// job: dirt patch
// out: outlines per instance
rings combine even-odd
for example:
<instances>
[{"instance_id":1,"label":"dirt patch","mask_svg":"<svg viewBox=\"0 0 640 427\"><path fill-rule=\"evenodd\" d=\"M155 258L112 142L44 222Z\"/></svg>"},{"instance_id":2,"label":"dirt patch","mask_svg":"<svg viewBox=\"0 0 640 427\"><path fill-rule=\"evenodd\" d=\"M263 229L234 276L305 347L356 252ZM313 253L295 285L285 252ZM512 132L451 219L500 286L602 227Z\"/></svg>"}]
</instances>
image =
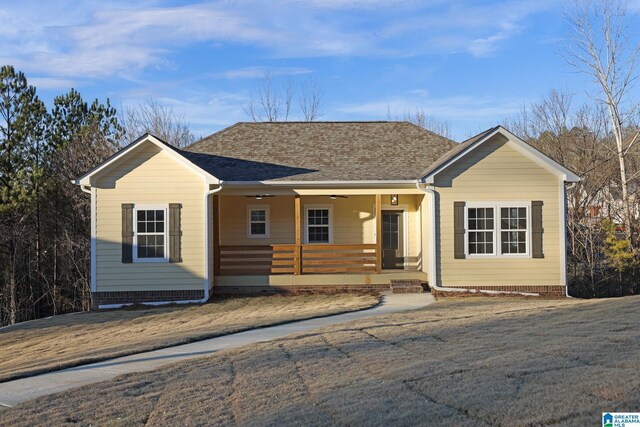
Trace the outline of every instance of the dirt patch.
<instances>
[{"instance_id":1,"label":"dirt patch","mask_svg":"<svg viewBox=\"0 0 640 427\"><path fill-rule=\"evenodd\" d=\"M140 307L85 313L77 313L38 320L0 329L0 382L62 368L194 341L248 329L318 316L322 316L371 307L380 301L377 295L338 294L333 295L268 296L254 297L220 298L203 305L160 307L156 308Z\"/></svg>"}]
</instances>

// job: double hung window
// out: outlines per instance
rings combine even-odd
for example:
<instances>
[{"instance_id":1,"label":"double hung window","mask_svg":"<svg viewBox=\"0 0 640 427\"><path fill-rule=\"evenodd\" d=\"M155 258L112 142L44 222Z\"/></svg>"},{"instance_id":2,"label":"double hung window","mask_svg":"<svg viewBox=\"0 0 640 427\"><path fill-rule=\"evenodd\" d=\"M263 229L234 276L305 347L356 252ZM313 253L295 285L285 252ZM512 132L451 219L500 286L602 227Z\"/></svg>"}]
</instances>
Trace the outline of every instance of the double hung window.
<instances>
[{"instance_id":1,"label":"double hung window","mask_svg":"<svg viewBox=\"0 0 640 427\"><path fill-rule=\"evenodd\" d=\"M510 256L514 255L525 256L529 255L530 230L529 219L530 205L510 203L511 204L470 204L466 211L466 251L468 256Z\"/></svg>"},{"instance_id":2,"label":"double hung window","mask_svg":"<svg viewBox=\"0 0 640 427\"><path fill-rule=\"evenodd\" d=\"M134 260L145 261L164 261L168 259L166 248L167 237L166 232L167 207L141 207L136 209L135 213L134 244Z\"/></svg>"},{"instance_id":3,"label":"double hung window","mask_svg":"<svg viewBox=\"0 0 640 427\"><path fill-rule=\"evenodd\" d=\"M264 238L269 237L269 209L265 206L260 206L252 207L251 205L248 209L248 237L257 238Z\"/></svg>"}]
</instances>

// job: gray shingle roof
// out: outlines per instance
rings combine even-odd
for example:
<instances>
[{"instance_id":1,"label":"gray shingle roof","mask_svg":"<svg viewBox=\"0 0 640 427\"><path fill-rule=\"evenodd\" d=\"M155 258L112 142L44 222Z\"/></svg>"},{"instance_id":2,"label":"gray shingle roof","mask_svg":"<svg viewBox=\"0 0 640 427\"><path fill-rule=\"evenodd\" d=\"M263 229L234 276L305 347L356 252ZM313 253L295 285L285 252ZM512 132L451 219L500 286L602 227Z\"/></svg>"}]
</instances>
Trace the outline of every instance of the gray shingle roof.
<instances>
[{"instance_id":1,"label":"gray shingle roof","mask_svg":"<svg viewBox=\"0 0 640 427\"><path fill-rule=\"evenodd\" d=\"M184 149L182 153L192 162L223 181L260 181L269 180L292 181L337 181L414 180L422 176L422 172L435 161L458 145L453 141L407 122L275 122L253 123L239 123L207 137Z\"/></svg>"}]
</instances>

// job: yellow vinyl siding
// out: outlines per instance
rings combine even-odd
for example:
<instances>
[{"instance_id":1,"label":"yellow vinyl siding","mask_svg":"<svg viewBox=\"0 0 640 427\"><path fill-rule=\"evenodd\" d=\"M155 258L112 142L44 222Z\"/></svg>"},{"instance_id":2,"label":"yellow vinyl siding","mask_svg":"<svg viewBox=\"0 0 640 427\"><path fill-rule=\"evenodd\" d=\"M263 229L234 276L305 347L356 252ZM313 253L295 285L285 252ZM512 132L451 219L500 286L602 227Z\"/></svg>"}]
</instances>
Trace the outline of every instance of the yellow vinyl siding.
<instances>
[{"instance_id":1,"label":"yellow vinyl siding","mask_svg":"<svg viewBox=\"0 0 640 427\"><path fill-rule=\"evenodd\" d=\"M220 245L254 245L277 244L293 244L295 239L294 220L294 196L280 196L258 200L252 197L229 195L221 195L220 200ZM248 206L257 207L269 207L269 226L270 232L268 238L256 237L248 237Z\"/></svg>"},{"instance_id":2,"label":"yellow vinyl siding","mask_svg":"<svg viewBox=\"0 0 640 427\"><path fill-rule=\"evenodd\" d=\"M257 200L253 197L222 195L220 199L220 245L229 245L291 244L295 242L294 196L279 196ZM334 200L327 196L301 196L302 206L302 237L304 242L304 225L305 207L311 205L332 206L333 244L375 244L375 196L351 195L347 198L338 198ZM399 196L399 205L407 205L408 249L409 267L413 269L419 268L421 257L421 240L418 208L423 195L403 194ZM248 223L247 218L248 206L268 206L270 215L270 234L268 238L256 238L247 236ZM382 204L389 204L390 195L382 195Z\"/></svg>"},{"instance_id":3,"label":"yellow vinyl siding","mask_svg":"<svg viewBox=\"0 0 640 427\"><path fill-rule=\"evenodd\" d=\"M562 260L560 252L564 224L560 223L560 195L561 183L557 177L497 138L484 144L436 177L436 190L439 196L439 277L442 286L484 285L561 285ZM543 200L543 259L502 257L454 259L453 205L455 201L474 202L529 202L536 200Z\"/></svg>"},{"instance_id":4,"label":"yellow vinyl siding","mask_svg":"<svg viewBox=\"0 0 640 427\"><path fill-rule=\"evenodd\" d=\"M145 144L94 179L97 188L96 227L96 284L98 292L115 291L172 290L191 290L202 289L204 285L204 234L204 198L205 186L203 178L152 144ZM121 263L121 207L123 203L154 205L182 204L182 263L150 263L138 262L126 264ZM164 248L168 251L168 241Z\"/></svg>"}]
</instances>

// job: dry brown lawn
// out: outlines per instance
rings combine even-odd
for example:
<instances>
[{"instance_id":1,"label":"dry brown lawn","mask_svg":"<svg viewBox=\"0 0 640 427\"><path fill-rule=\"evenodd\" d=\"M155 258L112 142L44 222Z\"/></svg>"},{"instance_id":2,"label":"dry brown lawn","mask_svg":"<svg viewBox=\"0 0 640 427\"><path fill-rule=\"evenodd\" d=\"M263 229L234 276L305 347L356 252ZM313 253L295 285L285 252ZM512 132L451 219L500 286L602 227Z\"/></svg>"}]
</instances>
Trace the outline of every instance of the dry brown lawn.
<instances>
[{"instance_id":1,"label":"dry brown lawn","mask_svg":"<svg viewBox=\"0 0 640 427\"><path fill-rule=\"evenodd\" d=\"M0 425L180 425L403 425L506 426L549 425L576 426L599 425L602 411L640 411L640 296L596 301L489 299L445 300L421 310L354 321L273 341L221 352L214 355L172 365L157 371L122 376L113 380L42 398L0 412Z\"/></svg>"},{"instance_id":2,"label":"dry brown lawn","mask_svg":"<svg viewBox=\"0 0 640 427\"><path fill-rule=\"evenodd\" d=\"M216 300L203 305L178 306L151 308L125 309L64 315L25 323L0 329L0 381L11 379L62 368L193 341L252 328L312 317L368 308L379 302L379 296L348 294L326 295L241 297Z\"/></svg>"}]
</instances>

